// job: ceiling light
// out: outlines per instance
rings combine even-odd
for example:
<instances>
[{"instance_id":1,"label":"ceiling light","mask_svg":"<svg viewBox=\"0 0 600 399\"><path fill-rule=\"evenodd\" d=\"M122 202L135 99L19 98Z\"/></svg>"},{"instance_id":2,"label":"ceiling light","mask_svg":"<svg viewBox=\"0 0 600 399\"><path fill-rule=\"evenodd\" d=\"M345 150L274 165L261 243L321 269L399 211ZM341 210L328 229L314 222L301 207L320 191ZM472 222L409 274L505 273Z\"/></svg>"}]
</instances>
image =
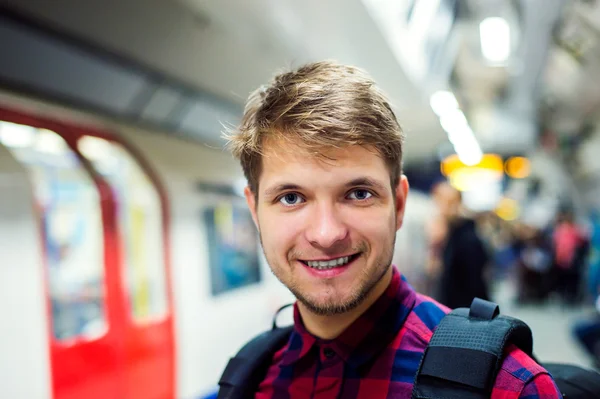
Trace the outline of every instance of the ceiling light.
<instances>
[{"instance_id":1,"label":"ceiling light","mask_svg":"<svg viewBox=\"0 0 600 399\"><path fill-rule=\"evenodd\" d=\"M508 23L505 19L498 17L491 17L483 20L480 24L480 32L481 48L483 56L488 60L496 63L506 61L510 54L510 28Z\"/></svg>"},{"instance_id":2,"label":"ceiling light","mask_svg":"<svg viewBox=\"0 0 600 399\"><path fill-rule=\"evenodd\" d=\"M59 155L65 154L68 150L68 146L62 137L56 133L50 130L45 129L41 129L38 133L35 145L35 149L40 152L48 154Z\"/></svg>"},{"instance_id":3,"label":"ceiling light","mask_svg":"<svg viewBox=\"0 0 600 399\"><path fill-rule=\"evenodd\" d=\"M453 111L458 109L458 103L455 97L451 91L440 90L432 94L430 98L430 105L433 111L440 117L445 114Z\"/></svg>"},{"instance_id":4,"label":"ceiling light","mask_svg":"<svg viewBox=\"0 0 600 399\"><path fill-rule=\"evenodd\" d=\"M25 148L29 147L33 144L35 136L35 131L36 129L30 126L23 125L7 122L0 122L0 143L8 147L15 148Z\"/></svg>"}]
</instances>

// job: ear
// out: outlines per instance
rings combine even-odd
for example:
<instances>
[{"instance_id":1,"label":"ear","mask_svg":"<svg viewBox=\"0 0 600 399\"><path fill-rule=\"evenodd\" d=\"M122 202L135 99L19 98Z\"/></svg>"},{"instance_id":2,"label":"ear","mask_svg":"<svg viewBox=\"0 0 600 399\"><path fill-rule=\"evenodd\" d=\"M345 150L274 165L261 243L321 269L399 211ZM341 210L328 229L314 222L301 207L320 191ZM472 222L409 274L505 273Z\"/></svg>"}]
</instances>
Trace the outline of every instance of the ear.
<instances>
[{"instance_id":1,"label":"ear","mask_svg":"<svg viewBox=\"0 0 600 399\"><path fill-rule=\"evenodd\" d=\"M404 215L406 204L407 197L409 192L409 185L408 180L404 174L400 178L395 190L396 208L396 230L400 229L403 223Z\"/></svg>"},{"instance_id":2,"label":"ear","mask_svg":"<svg viewBox=\"0 0 600 399\"><path fill-rule=\"evenodd\" d=\"M246 200L248 206L251 213L252 218L256 227L257 227L258 230L258 222L256 208L256 197L254 193L252 191L248 185L244 189L244 193Z\"/></svg>"}]
</instances>

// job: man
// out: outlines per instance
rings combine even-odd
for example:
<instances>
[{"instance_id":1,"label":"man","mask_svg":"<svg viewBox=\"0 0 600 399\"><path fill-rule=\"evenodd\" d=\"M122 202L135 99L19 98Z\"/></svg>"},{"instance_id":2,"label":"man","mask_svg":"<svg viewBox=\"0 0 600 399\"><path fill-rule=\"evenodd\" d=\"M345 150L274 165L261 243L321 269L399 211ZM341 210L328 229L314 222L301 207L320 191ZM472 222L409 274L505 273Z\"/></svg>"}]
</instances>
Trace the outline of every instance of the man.
<instances>
[{"instance_id":1,"label":"man","mask_svg":"<svg viewBox=\"0 0 600 399\"><path fill-rule=\"evenodd\" d=\"M487 283L485 277L486 266L488 262L488 255L484 244L477 233L474 220L464 216L461 193L449 184L444 182L438 184L434 187L433 196L442 217L446 222L448 230L441 256L441 275L439 281L437 300L450 308L469 307L475 297L489 299Z\"/></svg>"},{"instance_id":2,"label":"man","mask_svg":"<svg viewBox=\"0 0 600 399\"><path fill-rule=\"evenodd\" d=\"M448 309L415 292L391 263L396 232L402 224L409 187L406 177L401 174L402 133L391 107L373 81L360 69L329 62L317 62L277 76L269 85L254 92L249 98L239 132L229 137L233 154L239 159L248 182L245 196L260 235L265 256L274 274L298 298L294 308L294 329L288 341L274 356L270 367L256 393L255 398L409 398L419 362L435 328ZM493 398L559 398L560 394L548 373L518 349L511 348L497 377Z\"/></svg>"}]
</instances>

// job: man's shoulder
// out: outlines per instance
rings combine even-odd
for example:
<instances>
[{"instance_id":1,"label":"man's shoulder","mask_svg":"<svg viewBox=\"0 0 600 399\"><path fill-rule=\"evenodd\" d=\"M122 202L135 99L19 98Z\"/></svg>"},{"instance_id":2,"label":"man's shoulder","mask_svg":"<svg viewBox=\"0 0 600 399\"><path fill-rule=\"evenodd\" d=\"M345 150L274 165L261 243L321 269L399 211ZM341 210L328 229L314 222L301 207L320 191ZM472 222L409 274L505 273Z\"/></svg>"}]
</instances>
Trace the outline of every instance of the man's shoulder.
<instances>
[{"instance_id":1,"label":"man's shoulder","mask_svg":"<svg viewBox=\"0 0 600 399\"><path fill-rule=\"evenodd\" d=\"M417 292L414 306L405 323L405 328L411 331L419 337L427 345L431 339L436 328L442 320L451 310L433 299Z\"/></svg>"},{"instance_id":2,"label":"man's shoulder","mask_svg":"<svg viewBox=\"0 0 600 399\"><path fill-rule=\"evenodd\" d=\"M505 357L501 369L524 382L527 382L540 373L544 373L547 371L527 354L514 345L510 345L506 348Z\"/></svg>"},{"instance_id":3,"label":"man's shoulder","mask_svg":"<svg viewBox=\"0 0 600 399\"><path fill-rule=\"evenodd\" d=\"M515 345L510 345L506 348L504 360L495 380L493 398L517 398L525 396L533 398L559 398L558 388L546 370L533 359ZM406 320L405 327L414 337L419 350L424 351L431 340L435 330L442 320L452 310L427 296L417 293L417 298L412 311Z\"/></svg>"},{"instance_id":4,"label":"man's shoulder","mask_svg":"<svg viewBox=\"0 0 600 399\"><path fill-rule=\"evenodd\" d=\"M505 357L495 382L494 387L494 394L498 395L493 397L514 397L551 398L559 398L560 394L555 383L545 368L520 349L514 345L509 345L505 351Z\"/></svg>"}]
</instances>

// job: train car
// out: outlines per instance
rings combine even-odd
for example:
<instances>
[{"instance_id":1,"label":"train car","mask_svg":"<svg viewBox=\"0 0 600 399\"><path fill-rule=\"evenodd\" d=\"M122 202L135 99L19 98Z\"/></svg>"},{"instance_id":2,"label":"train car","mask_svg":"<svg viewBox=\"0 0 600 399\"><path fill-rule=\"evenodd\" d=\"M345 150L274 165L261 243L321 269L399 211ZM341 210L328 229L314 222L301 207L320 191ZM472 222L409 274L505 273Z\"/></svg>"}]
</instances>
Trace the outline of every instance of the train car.
<instances>
[{"instance_id":1,"label":"train car","mask_svg":"<svg viewBox=\"0 0 600 399\"><path fill-rule=\"evenodd\" d=\"M220 374L229 358L248 338L268 328L276 309L294 299L270 272L260 252L259 241L239 190L245 185L240 168L228 153L158 132L153 132L7 92L0 94L0 229L2 262L0 284L3 327L0 331L0 347L3 354L1 397L55 399L129 398L133 399L200 398L213 394ZM406 273L417 274L420 261L415 251L422 242L422 221L431 210L426 196L414 192L410 197L405 225L398 235L395 262L411 266Z\"/></svg>"},{"instance_id":2,"label":"train car","mask_svg":"<svg viewBox=\"0 0 600 399\"><path fill-rule=\"evenodd\" d=\"M228 357L251 335L266 327L275 307L285 299L260 260L260 282L215 295L211 292L207 230L203 221L206 210L221 206L221 214L233 205L223 204L220 192L203 193L201 183L234 185L241 174L229 155L196 144L151 133L21 97L4 94L0 108L0 129L2 185L2 250L4 310L6 328L2 328L3 353L12 358L3 375L2 397L52 398L195 398L213 390Z\"/></svg>"}]
</instances>

